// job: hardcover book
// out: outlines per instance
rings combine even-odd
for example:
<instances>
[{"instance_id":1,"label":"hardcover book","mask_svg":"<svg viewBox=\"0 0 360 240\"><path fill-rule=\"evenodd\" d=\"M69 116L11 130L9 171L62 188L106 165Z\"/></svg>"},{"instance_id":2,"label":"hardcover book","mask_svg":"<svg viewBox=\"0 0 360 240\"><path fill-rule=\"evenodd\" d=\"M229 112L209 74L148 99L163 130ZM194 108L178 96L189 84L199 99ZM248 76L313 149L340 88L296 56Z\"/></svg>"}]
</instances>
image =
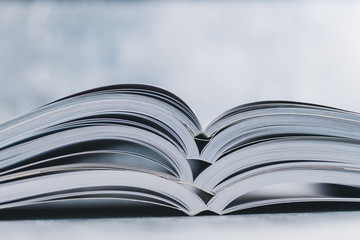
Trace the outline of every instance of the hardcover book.
<instances>
[{"instance_id":1,"label":"hardcover book","mask_svg":"<svg viewBox=\"0 0 360 240\"><path fill-rule=\"evenodd\" d=\"M353 112L319 105L285 101L265 101L241 105L225 112L203 129L193 111L182 99L163 89L145 85L129 84L102 87L75 94L50 103L0 125L0 209L15 209L25 207L51 206L83 203L118 204L119 208L125 208L133 203L153 204L176 209L192 216L204 211L211 211L221 215L255 207L286 203L305 202L360 202L360 114Z\"/></svg>"}]
</instances>

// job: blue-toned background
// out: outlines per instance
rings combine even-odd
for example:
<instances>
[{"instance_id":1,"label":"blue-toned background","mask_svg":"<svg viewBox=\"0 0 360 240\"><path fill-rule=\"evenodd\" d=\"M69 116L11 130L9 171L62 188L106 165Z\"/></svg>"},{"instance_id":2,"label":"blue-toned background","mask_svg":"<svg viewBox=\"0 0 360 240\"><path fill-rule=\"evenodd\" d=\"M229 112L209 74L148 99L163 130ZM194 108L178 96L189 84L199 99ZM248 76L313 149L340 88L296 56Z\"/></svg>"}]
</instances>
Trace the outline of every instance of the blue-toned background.
<instances>
[{"instance_id":1,"label":"blue-toned background","mask_svg":"<svg viewBox=\"0 0 360 240\"><path fill-rule=\"evenodd\" d=\"M310 102L338 107L360 112L360 1L250 1L0 1L0 123L9 120L13 117L54 100L79 91L108 84L129 83L147 83L168 89L182 97L195 110L204 126L228 108L253 101L278 99ZM222 239L226 237L233 239L360 239L360 211L333 213L265 214L226 216L174 217L152 218L70 219L8 221L0 219L0 239L167 239Z\"/></svg>"},{"instance_id":2,"label":"blue-toned background","mask_svg":"<svg viewBox=\"0 0 360 240\"><path fill-rule=\"evenodd\" d=\"M237 105L259 100L281 99L311 102L360 111L360 26L360 2L354 1L265 1L58 1L6 1L0 2L0 122L56 99L78 91L107 84L133 82L153 84L173 91L190 104L205 125L222 112Z\"/></svg>"}]
</instances>

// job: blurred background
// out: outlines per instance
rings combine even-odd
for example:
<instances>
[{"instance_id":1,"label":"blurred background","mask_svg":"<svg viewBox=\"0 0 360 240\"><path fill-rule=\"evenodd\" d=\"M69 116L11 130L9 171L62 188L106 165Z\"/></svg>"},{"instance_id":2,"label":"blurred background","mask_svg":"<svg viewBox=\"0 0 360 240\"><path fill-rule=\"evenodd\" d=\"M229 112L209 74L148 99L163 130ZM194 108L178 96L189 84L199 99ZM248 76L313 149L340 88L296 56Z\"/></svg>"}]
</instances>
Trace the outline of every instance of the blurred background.
<instances>
[{"instance_id":1,"label":"blurred background","mask_svg":"<svg viewBox=\"0 0 360 240\"><path fill-rule=\"evenodd\" d=\"M279 0L237 1L78 1L10 1L0 1L0 123L54 100L79 91L110 84L133 83L145 83L168 89L183 98L196 112L204 126L227 109L249 102L264 100L291 100L317 103L360 112L360 1L283 1ZM303 239L307 235L321 239L339 239L339 235L348 239L359 239L360 212L344 213L309 213L297 214L243 215L216 217L207 216L192 218L153 218L76 220L66 221L0 221L0 232L9 239L44 239L54 238L63 239L64 231L59 235L59 229L68 230L73 238L98 239L105 236L113 238L135 236L142 239L154 237L180 239L194 237L212 239L218 239L230 234L248 239L263 238L270 233L278 239Z\"/></svg>"},{"instance_id":2,"label":"blurred background","mask_svg":"<svg viewBox=\"0 0 360 240\"><path fill-rule=\"evenodd\" d=\"M130 83L144 83L166 88L183 98L196 112L204 126L217 116L229 108L253 101L277 99L303 101L360 111L360 27L360 2L354 1L206 1L0 1L0 123L34 108L78 91L109 84Z\"/></svg>"}]
</instances>

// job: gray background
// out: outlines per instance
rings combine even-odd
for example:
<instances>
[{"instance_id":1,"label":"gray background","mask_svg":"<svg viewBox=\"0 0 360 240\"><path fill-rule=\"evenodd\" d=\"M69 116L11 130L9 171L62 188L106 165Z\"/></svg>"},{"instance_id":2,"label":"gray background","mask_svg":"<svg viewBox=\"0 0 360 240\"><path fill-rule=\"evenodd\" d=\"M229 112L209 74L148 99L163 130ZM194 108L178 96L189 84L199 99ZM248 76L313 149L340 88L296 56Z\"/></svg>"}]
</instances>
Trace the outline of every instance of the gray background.
<instances>
[{"instance_id":1,"label":"gray background","mask_svg":"<svg viewBox=\"0 0 360 240\"><path fill-rule=\"evenodd\" d=\"M0 2L0 122L53 100L78 91L107 84L135 82L152 84L171 90L190 104L204 125L229 108L252 101L275 99L293 100L310 102L359 111L360 61L360 3L356 1L268 1L78 1Z\"/></svg>"},{"instance_id":2,"label":"gray background","mask_svg":"<svg viewBox=\"0 0 360 240\"><path fill-rule=\"evenodd\" d=\"M17 115L56 99L79 91L108 84L127 83L147 83L168 89L180 96L195 110L204 126L224 111L232 107L252 101L278 99L312 102L360 112L360 26L360 3L355 1L268 1L39 1L0 1L0 122L6 121ZM47 239L51 237L62 239L67 236L97 239L106 237L112 239L134 236L138 238L162 238L185 239L194 235L199 238L218 239L224 235L247 239L264 238L291 239L301 239L308 235L321 239L335 239L343 237L358 239L359 234L360 212L344 212L338 213L260 214L218 217L214 216L188 217L51 220L0 221L0 239Z\"/></svg>"}]
</instances>

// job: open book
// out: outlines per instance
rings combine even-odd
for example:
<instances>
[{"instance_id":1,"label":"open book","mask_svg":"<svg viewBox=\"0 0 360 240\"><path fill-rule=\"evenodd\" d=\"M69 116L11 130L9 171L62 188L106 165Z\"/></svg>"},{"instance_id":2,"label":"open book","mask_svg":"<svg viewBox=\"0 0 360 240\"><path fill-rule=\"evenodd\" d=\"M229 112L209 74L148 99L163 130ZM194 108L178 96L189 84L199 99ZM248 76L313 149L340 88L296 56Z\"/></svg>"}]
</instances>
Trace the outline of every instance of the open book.
<instances>
[{"instance_id":1,"label":"open book","mask_svg":"<svg viewBox=\"0 0 360 240\"><path fill-rule=\"evenodd\" d=\"M275 204L298 202L360 202L360 114L324 106L294 102L278 101L259 102L242 105L227 111L213 121L207 128L203 129L194 113L184 101L166 90L147 85L116 85L81 92L50 103L0 125L0 209L85 202L118 203L123 207L134 202L158 205L177 209L191 215L206 211L224 214L249 208Z\"/></svg>"}]
</instances>

